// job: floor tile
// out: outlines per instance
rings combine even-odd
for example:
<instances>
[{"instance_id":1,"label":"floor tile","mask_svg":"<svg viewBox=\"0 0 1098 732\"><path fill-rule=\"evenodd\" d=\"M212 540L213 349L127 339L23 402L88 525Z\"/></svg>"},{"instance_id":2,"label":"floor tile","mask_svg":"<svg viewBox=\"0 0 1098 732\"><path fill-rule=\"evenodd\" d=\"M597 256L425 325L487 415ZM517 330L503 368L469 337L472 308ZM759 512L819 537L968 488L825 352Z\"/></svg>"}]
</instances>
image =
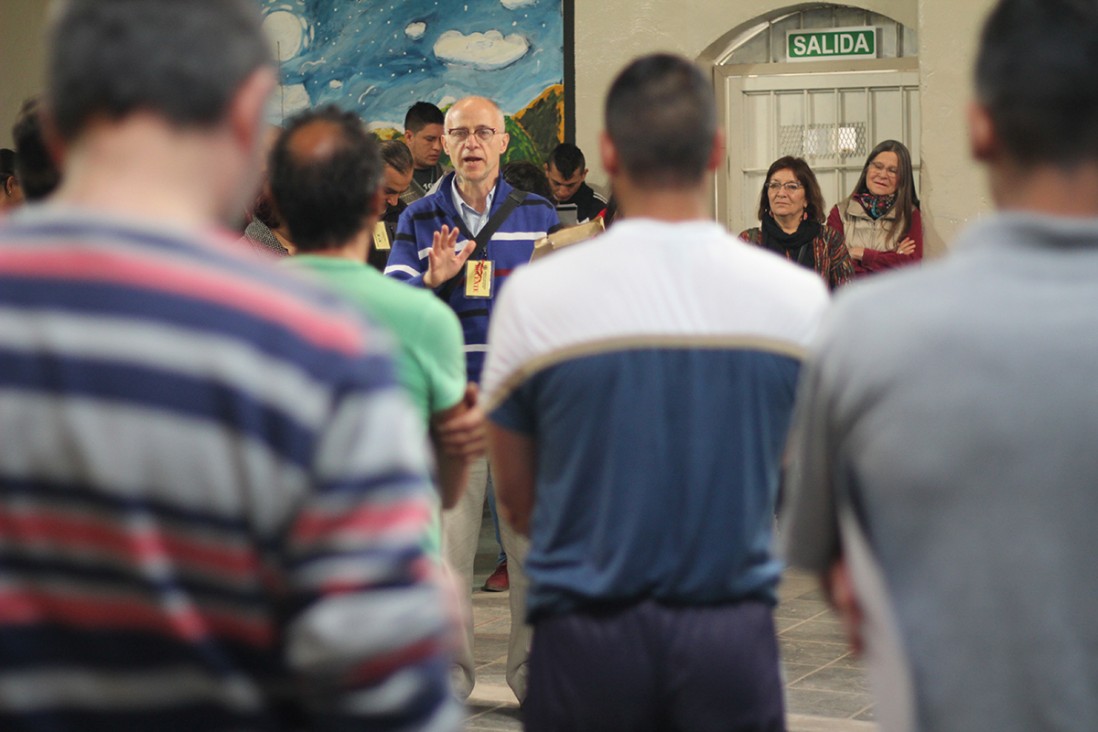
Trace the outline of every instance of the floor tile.
<instances>
[{"instance_id":1,"label":"floor tile","mask_svg":"<svg viewBox=\"0 0 1098 732\"><path fill-rule=\"evenodd\" d=\"M839 623L824 600L814 576L788 570L779 589L779 603L775 610L775 624L778 631L785 685L789 732L876 732L872 702L858 659L850 654ZM467 732L514 732L522 729L520 708L505 680L507 641L510 627L509 612L509 593L486 593L479 589L496 564L490 535L492 525L486 518L482 531L480 552L475 563L472 602L476 640L477 685L467 705L469 715L466 727Z\"/></svg>"},{"instance_id":2,"label":"floor tile","mask_svg":"<svg viewBox=\"0 0 1098 732\"><path fill-rule=\"evenodd\" d=\"M832 643L846 646L846 634L838 621L830 618L824 619L811 619L781 632L781 637L785 639L806 640Z\"/></svg>"},{"instance_id":3,"label":"floor tile","mask_svg":"<svg viewBox=\"0 0 1098 732\"><path fill-rule=\"evenodd\" d=\"M791 688L846 692L855 692L868 695L869 690L868 682L863 671L858 668L850 668L832 665L819 669L800 679L790 684Z\"/></svg>"},{"instance_id":4,"label":"floor tile","mask_svg":"<svg viewBox=\"0 0 1098 732\"><path fill-rule=\"evenodd\" d=\"M816 716L848 719L864 710L871 701L866 694L844 693L811 689L786 689L786 704L787 712L793 714L810 714Z\"/></svg>"},{"instance_id":5,"label":"floor tile","mask_svg":"<svg viewBox=\"0 0 1098 732\"><path fill-rule=\"evenodd\" d=\"M782 661L786 663L814 665L818 668L827 665L845 657L848 653L847 646L840 644L809 641L780 637L779 642Z\"/></svg>"}]
</instances>

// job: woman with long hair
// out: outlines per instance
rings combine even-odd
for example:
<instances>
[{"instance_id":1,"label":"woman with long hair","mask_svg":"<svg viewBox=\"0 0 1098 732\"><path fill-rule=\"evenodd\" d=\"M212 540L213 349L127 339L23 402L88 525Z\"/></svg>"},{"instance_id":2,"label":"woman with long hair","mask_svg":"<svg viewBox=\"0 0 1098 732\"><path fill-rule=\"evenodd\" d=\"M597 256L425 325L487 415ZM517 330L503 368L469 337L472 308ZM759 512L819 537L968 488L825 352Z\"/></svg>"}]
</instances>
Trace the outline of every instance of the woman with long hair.
<instances>
[{"instance_id":1,"label":"woman with long hair","mask_svg":"<svg viewBox=\"0 0 1098 732\"><path fill-rule=\"evenodd\" d=\"M922 228L918 197L916 193L910 153L903 144L895 140L884 140L871 151L852 194L831 209L827 225L843 233L857 276L899 267L920 261L923 255Z\"/></svg>"},{"instance_id":2,"label":"woman with long hair","mask_svg":"<svg viewBox=\"0 0 1098 732\"><path fill-rule=\"evenodd\" d=\"M831 290L852 279L854 270L841 233L824 224L824 204L820 187L812 170L803 159L787 156L778 159L770 166L761 192L758 211L761 226L746 230L739 235L745 241L768 249L820 274Z\"/></svg>"}]
</instances>

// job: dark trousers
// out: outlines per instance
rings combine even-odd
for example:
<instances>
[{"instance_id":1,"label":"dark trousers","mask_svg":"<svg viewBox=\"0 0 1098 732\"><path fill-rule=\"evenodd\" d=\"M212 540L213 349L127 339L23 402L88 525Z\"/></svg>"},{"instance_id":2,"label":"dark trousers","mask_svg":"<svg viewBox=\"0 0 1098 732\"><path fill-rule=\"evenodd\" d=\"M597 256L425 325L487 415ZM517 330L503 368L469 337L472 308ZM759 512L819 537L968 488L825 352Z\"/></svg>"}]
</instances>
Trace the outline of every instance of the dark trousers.
<instances>
[{"instance_id":1,"label":"dark trousers","mask_svg":"<svg viewBox=\"0 0 1098 732\"><path fill-rule=\"evenodd\" d=\"M778 649L770 606L753 601L713 606L666 606L650 600L624 607L583 610L536 621L530 660L528 694L522 711L527 732L785 732Z\"/></svg>"}]
</instances>

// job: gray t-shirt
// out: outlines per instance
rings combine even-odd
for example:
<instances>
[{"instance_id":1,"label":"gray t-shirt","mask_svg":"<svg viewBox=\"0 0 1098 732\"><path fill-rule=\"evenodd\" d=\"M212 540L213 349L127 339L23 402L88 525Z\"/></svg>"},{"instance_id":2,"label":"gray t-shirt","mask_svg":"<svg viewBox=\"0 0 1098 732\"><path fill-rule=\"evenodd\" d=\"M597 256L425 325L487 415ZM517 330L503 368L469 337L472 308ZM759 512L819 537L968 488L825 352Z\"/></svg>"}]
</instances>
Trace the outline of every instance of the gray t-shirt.
<instances>
[{"instance_id":1,"label":"gray t-shirt","mask_svg":"<svg viewBox=\"0 0 1098 732\"><path fill-rule=\"evenodd\" d=\"M1098 729L1098 573L1093 569L1098 553L1098 261L1098 219L1067 219L1009 213L971 227L947 259L873 280L840 294L808 362L798 394L782 533L791 563L820 572L838 555L841 534L849 556L852 534L860 534L881 574L898 640L893 659L907 672L913 697L913 729L964 732Z\"/></svg>"}]
</instances>

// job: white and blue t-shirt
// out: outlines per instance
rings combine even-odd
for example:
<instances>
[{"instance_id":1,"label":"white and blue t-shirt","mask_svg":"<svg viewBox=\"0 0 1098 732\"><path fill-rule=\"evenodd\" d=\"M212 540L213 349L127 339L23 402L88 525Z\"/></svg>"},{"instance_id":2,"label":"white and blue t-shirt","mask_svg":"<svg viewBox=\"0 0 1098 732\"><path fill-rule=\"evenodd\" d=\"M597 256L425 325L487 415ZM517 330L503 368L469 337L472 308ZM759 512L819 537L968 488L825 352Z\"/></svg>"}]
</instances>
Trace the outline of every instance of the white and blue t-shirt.
<instances>
[{"instance_id":1,"label":"white and blue t-shirt","mask_svg":"<svg viewBox=\"0 0 1098 732\"><path fill-rule=\"evenodd\" d=\"M516 273L498 303L491 329L483 386L488 414L498 426L532 436L537 443L536 494L527 567L531 583L528 610L531 620L595 604L622 603L651 598L670 603L713 604L754 598L772 601L781 566L771 553L771 530L780 466L803 352L829 299L819 278L771 254L739 242L713 222L672 223L629 218L593 242L558 253Z\"/></svg>"}]
</instances>

